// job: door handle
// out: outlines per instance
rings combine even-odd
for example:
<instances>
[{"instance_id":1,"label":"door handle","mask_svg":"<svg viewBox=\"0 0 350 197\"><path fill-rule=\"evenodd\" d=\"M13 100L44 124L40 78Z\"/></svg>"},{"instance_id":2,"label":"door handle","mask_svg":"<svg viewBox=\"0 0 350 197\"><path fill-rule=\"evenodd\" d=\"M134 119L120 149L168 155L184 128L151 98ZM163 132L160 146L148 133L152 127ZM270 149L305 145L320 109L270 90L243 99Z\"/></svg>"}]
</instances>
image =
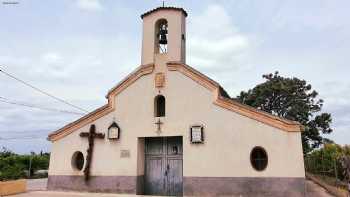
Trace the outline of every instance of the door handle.
<instances>
[{"instance_id":1,"label":"door handle","mask_svg":"<svg viewBox=\"0 0 350 197\"><path fill-rule=\"evenodd\" d=\"M170 168L168 163L165 171L165 176L169 175L168 174L169 168L170 170Z\"/></svg>"}]
</instances>

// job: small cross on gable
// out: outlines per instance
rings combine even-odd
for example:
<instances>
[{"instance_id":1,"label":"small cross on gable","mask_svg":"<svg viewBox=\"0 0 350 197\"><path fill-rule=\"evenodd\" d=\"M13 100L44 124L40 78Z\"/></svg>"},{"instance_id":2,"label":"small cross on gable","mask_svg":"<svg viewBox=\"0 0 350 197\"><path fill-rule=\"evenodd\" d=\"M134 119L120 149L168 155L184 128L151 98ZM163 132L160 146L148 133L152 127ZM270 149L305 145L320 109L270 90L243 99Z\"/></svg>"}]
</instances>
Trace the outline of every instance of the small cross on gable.
<instances>
[{"instance_id":1,"label":"small cross on gable","mask_svg":"<svg viewBox=\"0 0 350 197\"><path fill-rule=\"evenodd\" d=\"M157 133L161 133L161 126L163 123L162 121L161 123L160 117L157 122L154 123L157 125Z\"/></svg>"}]
</instances>

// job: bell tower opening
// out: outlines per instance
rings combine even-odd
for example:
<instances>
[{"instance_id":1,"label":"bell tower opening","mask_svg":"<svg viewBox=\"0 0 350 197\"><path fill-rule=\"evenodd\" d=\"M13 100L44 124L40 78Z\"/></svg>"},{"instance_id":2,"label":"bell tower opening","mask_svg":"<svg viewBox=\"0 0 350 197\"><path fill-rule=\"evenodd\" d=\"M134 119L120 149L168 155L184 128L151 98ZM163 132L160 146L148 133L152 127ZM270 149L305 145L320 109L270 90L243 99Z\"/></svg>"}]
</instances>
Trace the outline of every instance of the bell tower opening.
<instances>
[{"instance_id":1,"label":"bell tower opening","mask_svg":"<svg viewBox=\"0 0 350 197\"><path fill-rule=\"evenodd\" d=\"M155 44L156 46L155 51L158 53L167 53L168 45L168 23L166 19L159 19L156 23L155 28L156 36L155 40L156 40Z\"/></svg>"}]
</instances>

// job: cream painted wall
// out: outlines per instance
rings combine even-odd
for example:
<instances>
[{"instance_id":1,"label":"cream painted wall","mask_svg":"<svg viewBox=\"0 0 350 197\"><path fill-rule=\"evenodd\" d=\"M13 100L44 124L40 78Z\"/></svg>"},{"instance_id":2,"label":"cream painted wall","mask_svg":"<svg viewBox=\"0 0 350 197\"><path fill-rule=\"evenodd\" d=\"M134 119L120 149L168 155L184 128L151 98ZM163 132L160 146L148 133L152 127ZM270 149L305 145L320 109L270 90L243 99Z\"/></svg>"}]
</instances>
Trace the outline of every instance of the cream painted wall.
<instances>
[{"instance_id":1,"label":"cream painted wall","mask_svg":"<svg viewBox=\"0 0 350 197\"><path fill-rule=\"evenodd\" d=\"M183 136L183 175L201 177L304 177L303 157L300 133L283 131L230 111L213 104L214 98L212 92L181 73L176 71L167 71L165 64L168 55L157 55L155 70L152 74L143 76L115 97L116 110L94 122L98 132L106 132L108 127L112 122L114 117L121 129L121 137L119 141L101 140L96 140L94 154L92 160L91 175L127 175L134 176L143 174L143 142L142 137L157 136L154 114L154 98L159 92L166 97L166 116L161 120L164 122L160 136ZM71 157L75 151L80 150L86 157L87 139L79 137L79 132L89 132L89 124L60 140L53 142L49 173L51 175L82 175L82 172L75 172L71 166ZM250 160L250 152L254 146L263 146L269 155L268 166L264 171L258 172L251 167ZM189 140L189 127L194 124L204 124L205 144L191 144ZM158 72L165 72L166 78L165 87L160 90L154 88L154 75ZM120 150L130 150L130 158L120 158Z\"/></svg>"}]
</instances>

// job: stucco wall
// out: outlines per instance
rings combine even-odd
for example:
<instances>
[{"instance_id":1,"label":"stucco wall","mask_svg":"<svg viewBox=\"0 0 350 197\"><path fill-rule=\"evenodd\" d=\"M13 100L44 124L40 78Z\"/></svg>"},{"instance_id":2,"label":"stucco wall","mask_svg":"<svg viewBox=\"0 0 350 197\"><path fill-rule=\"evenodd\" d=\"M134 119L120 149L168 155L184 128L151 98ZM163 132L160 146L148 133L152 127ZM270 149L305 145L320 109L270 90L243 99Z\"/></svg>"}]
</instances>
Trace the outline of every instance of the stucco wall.
<instances>
[{"instance_id":1,"label":"stucco wall","mask_svg":"<svg viewBox=\"0 0 350 197\"><path fill-rule=\"evenodd\" d=\"M160 136L183 136L183 176L200 177L304 177L304 171L300 132L286 132L232 112L213 104L214 98L213 93L186 76L176 71L167 71L165 63L167 59L165 55L157 55L155 70L152 74L143 76L115 97L116 110L104 117L94 122L97 132L106 132L108 127L112 123L114 118L121 128L121 138L117 141L104 140L96 139L91 168L91 175L96 176L100 175L117 176L134 176L143 174L143 142L142 137L157 136L154 114L154 98L159 92L166 97L166 116L161 120L164 122ZM84 173L74 171L71 166L71 158L74 152L78 150L83 152L85 157L88 143L86 138L79 137L79 132L88 132L90 125L86 125L67 136L53 143L50 164L49 175L80 175ZM261 146L265 148L269 158L267 168L261 172L254 170L250 163L250 152L254 146ZM189 127L194 124L204 124L205 140L204 144L191 144L189 138ZM160 90L154 88L154 74L161 71L166 73L166 83L164 88ZM120 158L120 150L130 150L130 158Z\"/></svg>"}]
</instances>

